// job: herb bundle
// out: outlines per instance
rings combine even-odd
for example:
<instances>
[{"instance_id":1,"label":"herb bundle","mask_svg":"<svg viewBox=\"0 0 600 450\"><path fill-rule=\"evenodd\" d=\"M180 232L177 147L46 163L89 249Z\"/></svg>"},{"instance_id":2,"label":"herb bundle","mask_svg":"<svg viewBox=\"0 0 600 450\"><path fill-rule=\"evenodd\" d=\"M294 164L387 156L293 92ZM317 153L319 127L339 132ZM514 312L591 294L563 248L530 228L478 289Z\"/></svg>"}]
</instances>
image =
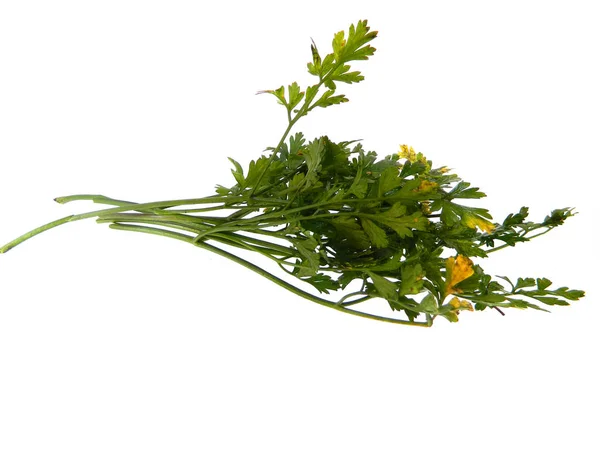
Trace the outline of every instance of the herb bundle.
<instances>
[{"instance_id":1,"label":"herb bundle","mask_svg":"<svg viewBox=\"0 0 600 450\"><path fill-rule=\"evenodd\" d=\"M461 310L531 308L543 310L545 305L566 305L584 295L583 291L552 287L549 279L492 277L471 260L544 234L574 215L571 208L553 210L541 223L529 221L526 206L496 224L487 209L460 204L461 199L481 199L485 194L449 171L445 166L438 167L411 147L403 145L398 153L380 159L374 151L366 151L358 141L334 142L325 136L308 141L301 132L291 133L296 123L313 110L347 102L346 96L337 92L339 83L356 84L364 79L359 71L351 71L349 62L368 59L376 51L369 43L378 35L362 20L355 25L334 35L331 52L322 58L315 44L311 45L312 61L308 63L308 72L318 81L304 90L295 82L285 87L259 92L273 95L286 111L288 124L276 146L268 148L270 153L250 162L246 171L232 158L234 183L231 187L217 186L216 194L201 198L140 203L117 200L100 195L78 195L55 198L58 203L86 200L111 207L82 214L68 216L35 229L0 248L0 254L40 233L66 223L93 217L114 229L152 234L180 240L230 259L304 298L345 313L388 322L429 327L439 315L455 323ZM240 256L240 250L253 251L274 262L287 274L315 288L321 295L310 293L284 280ZM384 299L392 310L388 317L361 311L359 305L374 299ZM342 291L336 299L330 299L336 291Z\"/></svg>"}]
</instances>

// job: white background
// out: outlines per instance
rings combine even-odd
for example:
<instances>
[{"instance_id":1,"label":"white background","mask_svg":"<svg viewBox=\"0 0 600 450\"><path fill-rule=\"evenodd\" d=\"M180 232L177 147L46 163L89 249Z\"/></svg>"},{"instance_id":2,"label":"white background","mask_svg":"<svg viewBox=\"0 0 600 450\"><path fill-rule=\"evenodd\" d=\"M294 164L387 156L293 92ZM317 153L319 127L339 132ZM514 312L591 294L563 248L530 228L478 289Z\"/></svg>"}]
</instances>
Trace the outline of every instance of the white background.
<instances>
[{"instance_id":1,"label":"white background","mask_svg":"<svg viewBox=\"0 0 600 450\"><path fill-rule=\"evenodd\" d=\"M113 231L92 221L70 224L40 236L0 257L0 449L397 449L600 448L596 427L599 415L598 324L597 163L600 92L598 58L599 28L595 2L351 2L212 2L111 1L0 1L0 239L3 243L36 226L71 213L96 208L83 202L61 206L51 200L60 195L95 192L136 202L211 195L215 184L232 184L227 155L246 163L278 140L285 126L285 113L272 97L254 94L296 80L304 86L313 81L306 71L311 36L325 54L334 33L363 18L380 31L373 60L357 65L367 78L362 84L342 87L351 103L315 112L297 125L310 138L326 133L335 140L363 139L364 146L385 155L407 142L439 165L448 165L489 195L481 202L499 219L527 204L534 220L541 220L551 209L574 205L580 214L547 236L478 262L490 273L512 276L546 276L560 285L587 290L587 297L570 307L554 308L552 314L524 311L463 313L457 325L438 320L432 329L414 329L347 316L298 298L230 262L175 241Z\"/></svg>"}]
</instances>

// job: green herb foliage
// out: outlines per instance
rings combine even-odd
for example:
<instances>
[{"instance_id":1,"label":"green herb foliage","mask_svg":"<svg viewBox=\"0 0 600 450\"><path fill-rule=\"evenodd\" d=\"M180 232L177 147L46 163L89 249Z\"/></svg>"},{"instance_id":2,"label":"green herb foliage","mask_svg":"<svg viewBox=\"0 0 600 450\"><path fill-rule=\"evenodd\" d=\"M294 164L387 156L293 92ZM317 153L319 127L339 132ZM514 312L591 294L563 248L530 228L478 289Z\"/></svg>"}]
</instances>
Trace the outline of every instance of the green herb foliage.
<instances>
[{"instance_id":1,"label":"green herb foliage","mask_svg":"<svg viewBox=\"0 0 600 450\"><path fill-rule=\"evenodd\" d=\"M272 90L260 91L274 96L285 109L288 124L278 144L245 168L230 157L234 184L216 187L216 194L208 197L140 204L112 199L99 195L79 195L56 198L59 203L87 200L113 207L63 218L34 230L0 248L1 253L39 233L68 222L94 217L114 229L147 233L177 239L226 257L252 270L294 293L322 305L354 315L401 324L428 326L440 315L455 323L461 310L528 308L544 310L547 306L564 305L583 296L585 292L564 287L552 289L550 279L520 278L514 282L505 277L493 278L471 260L546 233L574 215L571 208L553 210L541 223L527 221L529 210L525 207L496 224L487 209L460 204L463 199L481 199L486 195L443 167L438 167L410 147L403 145L398 153L380 159L374 151L366 151L358 141L334 142L326 136L309 140L300 132L290 133L297 121L316 108L325 108L349 101L338 90L341 84L360 83L365 77L350 66L350 62L370 59L376 50L369 44L377 35L363 20L334 35L331 53L322 56L313 41L308 72L316 78L315 83L303 89L296 82ZM285 273L315 288L314 294L282 279L242 258L243 250L255 252L275 262ZM376 299L387 302L392 311L389 316L374 315L360 310L358 305Z\"/></svg>"}]
</instances>

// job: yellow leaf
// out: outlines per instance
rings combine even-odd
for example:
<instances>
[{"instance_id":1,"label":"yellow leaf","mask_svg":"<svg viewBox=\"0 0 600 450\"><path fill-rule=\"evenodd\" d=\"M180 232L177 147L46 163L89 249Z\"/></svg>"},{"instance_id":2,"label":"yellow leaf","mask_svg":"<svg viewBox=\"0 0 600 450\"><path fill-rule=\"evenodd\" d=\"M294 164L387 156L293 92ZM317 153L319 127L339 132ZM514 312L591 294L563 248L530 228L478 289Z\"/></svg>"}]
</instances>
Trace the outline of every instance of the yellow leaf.
<instances>
[{"instance_id":1,"label":"yellow leaf","mask_svg":"<svg viewBox=\"0 0 600 450\"><path fill-rule=\"evenodd\" d=\"M417 156L413 148L403 143L400 147L401 151L397 153L399 157L402 158L409 160L410 162L414 162L417 160Z\"/></svg>"},{"instance_id":2,"label":"yellow leaf","mask_svg":"<svg viewBox=\"0 0 600 450\"><path fill-rule=\"evenodd\" d=\"M418 192L429 192L433 190L438 187L438 184L434 182L427 180L422 180L418 188L417 189Z\"/></svg>"},{"instance_id":3,"label":"yellow leaf","mask_svg":"<svg viewBox=\"0 0 600 450\"><path fill-rule=\"evenodd\" d=\"M468 278L474 274L473 263L467 256L459 255L455 258L451 257L446 260L446 290L445 294L447 295L455 293L461 293L460 289L456 288L455 285Z\"/></svg>"},{"instance_id":4,"label":"yellow leaf","mask_svg":"<svg viewBox=\"0 0 600 450\"><path fill-rule=\"evenodd\" d=\"M468 227L473 229L477 227L482 231L489 233L493 231L495 227L493 223L481 217L470 214L464 216L462 221L464 225Z\"/></svg>"},{"instance_id":5,"label":"yellow leaf","mask_svg":"<svg viewBox=\"0 0 600 450\"><path fill-rule=\"evenodd\" d=\"M474 311L473 305L468 301L463 299L464 300L460 300L460 307L469 311Z\"/></svg>"},{"instance_id":6,"label":"yellow leaf","mask_svg":"<svg viewBox=\"0 0 600 450\"><path fill-rule=\"evenodd\" d=\"M458 310L465 310L472 311L474 310L472 305L468 300L460 299L456 297L453 297L448 303L453 309Z\"/></svg>"},{"instance_id":7,"label":"yellow leaf","mask_svg":"<svg viewBox=\"0 0 600 450\"><path fill-rule=\"evenodd\" d=\"M460 307L460 299L456 298L458 297L453 297L448 303L452 308L457 309Z\"/></svg>"}]
</instances>

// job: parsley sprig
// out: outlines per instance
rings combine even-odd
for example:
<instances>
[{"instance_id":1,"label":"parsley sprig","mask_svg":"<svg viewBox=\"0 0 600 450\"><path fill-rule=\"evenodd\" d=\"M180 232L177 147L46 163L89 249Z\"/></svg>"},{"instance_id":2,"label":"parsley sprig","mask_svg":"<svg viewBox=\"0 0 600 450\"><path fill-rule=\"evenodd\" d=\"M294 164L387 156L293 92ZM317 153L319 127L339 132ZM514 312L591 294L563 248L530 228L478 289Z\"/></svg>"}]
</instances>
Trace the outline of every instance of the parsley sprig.
<instances>
[{"instance_id":1,"label":"parsley sprig","mask_svg":"<svg viewBox=\"0 0 600 450\"><path fill-rule=\"evenodd\" d=\"M484 198L485 194L442 166L438 167L411 147L402 144L399 152L382 158L356 141L334 142L325 135L308 141L301 132L290 134L297 121L313 110L347 102L347 97L337 92L339 83L353 84L363 81L363 75L349 64L354 61L368 60L376 50L369 44L377 35L364 20L355 25L334 35L331 53L322 57L313 41L308 71L319 81L303 90L297 82L271 90L260 91L274 96L285 109L288 123L277 145L268 149L270 153L250 162L247 169L231 158L233 182L229 187L218 185L214 195L199 198L141 203L118 200L99 195L75 195L54 199L59 203L84 200L111 207L62 218L31 231L0 248L1 253L44 231L69 222L92 218L114 229L152 234L180 240L230 259L304 298L348 314L394 323L429 327L439 315L454 323L461 311L514 308L546 310L541 306L564 305L583 296L585 292L561 287L553 290L549 279L492 277L470 258L486 258L490 253L544 234L574 215L572 208L555 209L540 223L527 221L528 209L524 207L497 224L487 209L465 205L460 201ZM252 251L277 264L284 276L300 281L292 283L243 258L244 251ZM386 301L392 311L388 316L376 315L360 310L360 305L375 300ZM304 290L301 285L314 287L314 293Z\"/></svg>"}]
</instances>

